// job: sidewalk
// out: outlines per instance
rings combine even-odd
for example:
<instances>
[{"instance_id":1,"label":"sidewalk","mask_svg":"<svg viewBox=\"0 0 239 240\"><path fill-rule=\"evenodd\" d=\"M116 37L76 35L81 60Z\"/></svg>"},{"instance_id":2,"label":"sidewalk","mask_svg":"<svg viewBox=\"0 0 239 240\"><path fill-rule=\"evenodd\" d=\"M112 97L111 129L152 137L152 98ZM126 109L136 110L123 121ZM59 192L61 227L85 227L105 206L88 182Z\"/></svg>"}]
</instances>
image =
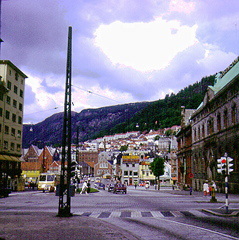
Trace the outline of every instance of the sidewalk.
<instances>
[{"instance_id":1,"label":"sidewalk","mask_svg":"<svg viewBox=\"0 0 239 240\"><path fill-rule=\"evenodd\" d=\"M62 218L56 217L56 214L50 213L36 213L16 212L8 213L0 213L0 240L15 240L62 240L60 239L69 240L112 240L138 240L138 238L134 236L130 233L118 227L97 219L85 217L77 216L66 218Z\"/></svg>"}]
</instances>

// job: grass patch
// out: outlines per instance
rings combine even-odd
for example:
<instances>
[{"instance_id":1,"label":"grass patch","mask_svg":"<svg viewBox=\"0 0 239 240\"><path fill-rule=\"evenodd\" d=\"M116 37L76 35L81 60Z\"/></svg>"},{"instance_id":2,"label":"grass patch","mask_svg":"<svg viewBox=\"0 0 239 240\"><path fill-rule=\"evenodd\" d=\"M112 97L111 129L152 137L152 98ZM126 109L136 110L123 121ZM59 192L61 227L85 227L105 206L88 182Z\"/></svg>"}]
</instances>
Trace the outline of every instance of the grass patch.
<instances>
[{"instance_id":1,"label":"grass patch","mask_svg":"<svg viewBox=\"0 0 239 240\"><path fill-rule=\"evenodd\" d=\"M100 191L94 188L90 188L90 192L88 193L93 193L98 192ZM76 193L80 193L82 189L83 188L78 188L76 191Z\"/></svg>"}]
</instances>

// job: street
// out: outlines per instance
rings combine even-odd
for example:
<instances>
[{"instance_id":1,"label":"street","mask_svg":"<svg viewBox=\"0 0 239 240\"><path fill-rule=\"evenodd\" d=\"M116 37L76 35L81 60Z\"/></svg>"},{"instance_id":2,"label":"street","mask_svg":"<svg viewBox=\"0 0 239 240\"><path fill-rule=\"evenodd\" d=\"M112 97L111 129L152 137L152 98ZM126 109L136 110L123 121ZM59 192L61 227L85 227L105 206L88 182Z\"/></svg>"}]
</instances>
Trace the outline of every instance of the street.
<instances>
[{"instance_id":1,"label":"street","mask_svg":"<svg viewBox=\"0 0 239 240\"><path fill-rule=\"evenodd\" d=\"M163 188L159 192L152 188L148 190L140 186L135 189L129 185L127 194L114 194L105 190L101 190L97 193L92 193L88 195L84 195L76 194L76 196L71 198L71 212L76 216L92 219L96 219L121 228L135 236L138 239L152 240L155 239L206 239L210 238L215 239L239 239L239 231L238 229L239 217L229 217L215 216L201 210L204 209L219 209L224 203L226 197L222 194L217 194L218 203L210 203L210 196L205 196L200 192L194 192L191 196L188 192ZM1 213L47 213L53 213L57 214L58 208L58 197L53 193L34 191L27 191L23 192L17 192L10 194L10 197L0 199L0 207ZM230 202L229 209L234 210L239 209L239 199L238 195L229 195Z\"/></svg>"}]
</instances>

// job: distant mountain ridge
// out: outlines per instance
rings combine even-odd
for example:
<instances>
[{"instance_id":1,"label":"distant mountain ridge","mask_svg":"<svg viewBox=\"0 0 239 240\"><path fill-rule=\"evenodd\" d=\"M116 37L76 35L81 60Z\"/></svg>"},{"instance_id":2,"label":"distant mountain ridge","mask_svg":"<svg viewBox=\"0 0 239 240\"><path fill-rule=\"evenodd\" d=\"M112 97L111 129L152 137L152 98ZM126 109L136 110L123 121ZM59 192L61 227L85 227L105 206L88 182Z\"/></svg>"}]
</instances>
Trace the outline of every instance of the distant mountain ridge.
<instances>
[{"instance_id":1,"label":"distant mountain ridge","mask_svg":"<svg viewBox=\"0 0 239 240\"><path fill-rule=\"evenodd\" d=\"M104 107L96 109L87 109L83 110L79 113L75 112L72 112L72 142L76 144L77 136L77 127L79 130L79 141L83 141L94 137L101 131L109 132L111 128L120 123L128 120L136 114L146 107L152 103L150 102L141 102L137 103L134 103ZM63 112L57 113L47 118L43 121L34 125L24 124L23 129L23 148L27 148L32 144L42 147L44 145L61 145L63 128L63 120L64 114Z\"/></svg>"},{"instance_id":2,"label":"distant mountain ridge","mask_svg":"<svg viewBox=\"0 0 239 240\"><path fill-rule=\"evenodd\" d=\"M180 91L176 94L166 95L165 99L149 102L142 102L118 105L93 109L86 109L81 111L80 113L72 112L72 143L77 143L77 127L79 131L79 141L84 141L88 139L93 139L101 136L130 131L140 130L141 131L170 127L174 125L180 125L181 106L192 109L197 108L202 101L208 85L214 85L215 75L204 77L201 81L187 87ZM45 145L60 146L62 141L63 118L64 114L63 112L52 115L43 121L34 125L23 125L23 148L27 148L32 144L42 147Z\"/></svg>"}]
</instances>

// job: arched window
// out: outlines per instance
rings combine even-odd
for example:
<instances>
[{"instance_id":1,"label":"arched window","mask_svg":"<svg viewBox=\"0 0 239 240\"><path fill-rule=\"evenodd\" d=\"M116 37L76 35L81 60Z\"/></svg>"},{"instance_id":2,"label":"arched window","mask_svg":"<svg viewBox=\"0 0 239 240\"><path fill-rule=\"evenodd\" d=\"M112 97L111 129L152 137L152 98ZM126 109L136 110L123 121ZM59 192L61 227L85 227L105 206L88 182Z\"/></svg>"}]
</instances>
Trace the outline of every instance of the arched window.
<instances>
[{"instance_id":1,"label":"arched window","mask_svg":"<svg viewBox=\"0 0 239 240\"><path fill-rule=\"evenodd\" d=\"M217 130L220 131L221 131L221 116L220 112L217 116Z\"/></svg>"},{"instance_id":2,"label":"arched window","mask_svg":"<svg viewBox=\"0 0 239 240\"><path fill-rule=\"evenodd\" d=\"M203 123L202 128L202 136L204 139L205 135L205 128Z\"/></svg>"},{"instance_id":3,"label":"arched window","mask_svg":"<svg viewBox=\"0 0 239 240\"><path fill-rule=\"evenodd\" d=\"M223 118L224 129L225 128L229 127L228 126L228 112L226 108L224 111Z\"/></svg>"},{"instance_id":4,"label":"arched window","mask_svg":"<svg viewBox=\"0 0 239 240\"><path fill-rule=\"evenodd\" d=\"M237 110L236 105L235 103L232 107L231 113L232 123L233 125L236 124L236 120Z\"/></svg>"},{"instance_id":5,"label":"arched window","mask_svg":"<svg viewBox=\"0 0 239 240\"><path fill-rule=\"evenodd\" d=\"M210 120L209 118L207 125L208 123L208 135L212 134L213 132L214 134L214 121L212 117Z\"/></svg>"}]
</instances>

